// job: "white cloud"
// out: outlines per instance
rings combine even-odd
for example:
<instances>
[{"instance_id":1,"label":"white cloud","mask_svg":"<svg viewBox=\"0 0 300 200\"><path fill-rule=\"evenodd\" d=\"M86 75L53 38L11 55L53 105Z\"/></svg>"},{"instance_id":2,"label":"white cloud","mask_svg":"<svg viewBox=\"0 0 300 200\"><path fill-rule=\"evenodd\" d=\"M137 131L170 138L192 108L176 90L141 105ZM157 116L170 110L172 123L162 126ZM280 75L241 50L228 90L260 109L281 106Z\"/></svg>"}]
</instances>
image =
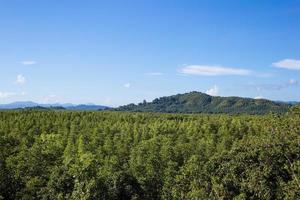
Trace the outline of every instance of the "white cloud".
<instances>
[{"instance_id":1,"label":"white cloud","mask_svg":"<svg viewBox=\"0 0 300 200\"><path fill-rule=\"evenodd\" d=\"M32 60L24 60L26 61L21 61L20 64L25 65L32 65L37 64L37 62Z\"/></svg>"},{"instance_id":2,"label":"white cloud","mask_svg":"<svg viewBox=\"0 0 300 200\"><path fill-rule=\"evenodd\" d=\"M112 103L112 99L110 98L105 98L104 101L105 104L111 104Z\"/></svg>"},{"instance_id":3,"label":"white cloud","mask_svg":"<svg viewBox=\"0 0 300 200\"><path fill-rule=\"evenodd\" d=\"M43 98L43 103L51 103L56 102L57 99L56 98L57 96L53 94L49 95Z\"/></svg>"},{"instance_id":4,"label":"white cloud","mask_svg":"<svg viewBox=\"0 0 300 200\"><path fill-rule=\"evenodd\" d=\"M151 73L146 73L146 75L151 76L161 76L164 74L160 72L149 72Z\"/></svg>"},{"instance_id":5,"label":"white cloud","mask_svg":"<svg viewBox=\"0 0 300 200\"><path fill-rule=\"evenodd\" d=\"M130 88L131 86L131 84L129 83L127 83L125 84L124 85L125 88Z\"/></svg>"},{"instance_id":6,"label":"white cloud","mask_svg":"<svg viewBox=\"0 0 300 200\"><path fill-rule=\"evenodd\" d=\"M217 85L214 85L214 86L205 92L207 94L213 96L217 96L219 93L219 89Z\"/></svg>"},{"instance_id":7,"label":"white cloud","mask_svg":"<svg viewBox=\"0 0 300 200\"><path fill-rule=\"evenodd\" d=\"M298 83L298 81L297 80L292 78L293 79L289 79L288 84L291 85L297 85Z\"/></svg>"},{"instance_id":8,"label":"white cloud","mask_svg":"<svg viewBox=\"0 0 300 200\"><path fill-rule=\"evenodd\" d=\"M267 84L253 84L253 83L246 85L246 88L249 88L254 89L259 92L263 91L264 90L270 91L275 90L279 91L285 89L293 87L297 87L299 86L299 82L295 79L292 78L287 81L288 82L283 83L279 83L273 84L275 83Z\"/></svg>"},{"instance_id":9,"label":"white cloud","mask_svg":"<svg viewBox=\"0 0 300 200\"><path fill-rule=\"evenodd\" d=\"M242 75L242 76L251 74L251 70L236 68L219 66L203 65L188 65L190 66L186 66L179 71L184 74L196 75L209 76L228 75Z\"/></svg>"},{"instance_id":10,"label":"white cloud","mask_svg":"<svg viewBox=\"0 0 300 200\"><path fill-rule=\"evenodd\" d=\"M18 97L27 95L27 93L23 91L24 92L19 93L11 92L1 92L0 90L0 99L4 99L14 97Z\"/></svg>"},{"instance_id":11,"label":"white cloud","mask_svg":"<svg viewBox=\"0 0 300 200\"><path fill-rule=\"evenodd\" d=\"M257 77L266 78L272 77L275 75L273 73L259 72L254 72L251 74Z\"/></svg>"},{"instance_id":12,"label":"white cloud","mask_svg":"<svg viewBox=\"0 0 300 200\"><path fill-rule=\"evenodd\" d=\"M26 79L25 76L24 76L21 74L17 75L17 77L15 83L21 85L25 84L26 83Z\"/></svg>"},{"instance_id":13,"label":"white cloud","mask_svg":"<svg viewBox=\"0 0 300 200\"><path fill-rule=\"evenodd\" d=\"M16 95L16 93L8 92L0 92L0 99L3 99L12 97Z\"/></svg>"},{"instance_id":14,"label":"white cloud","mask_svg":"<svg viewBox=\"0 0 300 200\"><path fill-rule=\"evenodd\" d=\"M254 99L264 99L264 97L262 96L258 96L254 97Z\"/></svg>"},{"instance_id":15,"label":"white cloud","mask_svg":"<svg viewBox=\"0 0 300 200\"><path fill-rule=\"evenodd\" d=\"M272 64L274 67L287 69L294 70L300 70L300 60L290 59L286 59L273 63Z\"/></svg>"}]
</instances>

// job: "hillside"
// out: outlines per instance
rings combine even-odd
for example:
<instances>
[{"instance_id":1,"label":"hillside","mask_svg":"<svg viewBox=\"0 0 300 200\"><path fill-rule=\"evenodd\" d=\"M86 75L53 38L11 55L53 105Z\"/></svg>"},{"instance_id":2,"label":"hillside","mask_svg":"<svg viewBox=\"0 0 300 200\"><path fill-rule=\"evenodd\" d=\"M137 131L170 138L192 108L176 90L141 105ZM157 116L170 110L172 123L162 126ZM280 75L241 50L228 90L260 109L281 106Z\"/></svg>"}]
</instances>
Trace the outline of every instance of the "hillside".
<instances>
[{"instance_id":1,"label":"hillside","mask_svg":"<svg viewBox=\"0 0 300 200\"><path fill-rule=\"evenodd\" d=\"M137 105L133 104L122 106L114 110L121 111L144 112L155 112L178 113L220 113L243 114L265 114L270 112L281 113L286 112L290 106L289 104L285 103L276 102L264 99L256 99L236 97L215 97L199 92L189 92L191 93L179 94L171 96L158 98L149 103L144 101L144 102Z\"/></svg>"}]
</instances>

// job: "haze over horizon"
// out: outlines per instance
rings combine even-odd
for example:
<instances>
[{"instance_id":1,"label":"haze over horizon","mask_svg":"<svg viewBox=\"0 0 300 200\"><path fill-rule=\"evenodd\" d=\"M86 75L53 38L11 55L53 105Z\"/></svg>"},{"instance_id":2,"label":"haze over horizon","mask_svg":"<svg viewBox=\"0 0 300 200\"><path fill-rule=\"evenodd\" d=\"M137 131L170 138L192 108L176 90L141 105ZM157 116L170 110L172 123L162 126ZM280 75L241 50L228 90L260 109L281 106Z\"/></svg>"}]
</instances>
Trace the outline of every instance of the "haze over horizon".
<instances>
[{"instance_id":1,"label":"haze over horizon","mask_svg":"<svg viewBox=\"0 0 300 200\"><path fill-rule=\"evenodd\" d=\"M75 1L68 0L58 1L12 0L2 2L0 9L0 104L18 101L32 101L40 103L70 103L79 104L91 102L99 105L115 106L152 100L159 97L194 91L199 91L215 96L236 96L286 101L300 101L299 83L300 79L300 1L233 1L229 4L226 0L213 1L141 1Z\"/></svg>"}]
</instances>

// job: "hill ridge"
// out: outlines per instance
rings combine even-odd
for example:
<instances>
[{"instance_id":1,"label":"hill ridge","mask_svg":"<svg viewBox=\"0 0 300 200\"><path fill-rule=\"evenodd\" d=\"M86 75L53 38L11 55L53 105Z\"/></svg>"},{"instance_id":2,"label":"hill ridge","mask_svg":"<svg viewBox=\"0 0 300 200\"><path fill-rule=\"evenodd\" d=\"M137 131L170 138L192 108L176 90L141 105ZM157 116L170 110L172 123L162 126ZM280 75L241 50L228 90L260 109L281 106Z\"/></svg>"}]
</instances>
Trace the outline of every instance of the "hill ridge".
<instances>
[{"instance_id":1,"label":"hill ridge","mask_svg":"<svg viewBox=\"0 0 300 200\"><path fill-rule=\"evenodd\" d=\"M231 96L229 97L213 96L200 92L196 91L192 91L187 93L179 94L157 98L150 102L145 101L136 105L134 104L130 104L116 108L113 110L121 111L144 112L155 112L178 113L219 113L242 114L265 114L270 112L281 113L287 112L290 105L286 103L278 102L273 101L265 99L256 99L245 97L241 97Z\"/></svg>"}]
</instances>

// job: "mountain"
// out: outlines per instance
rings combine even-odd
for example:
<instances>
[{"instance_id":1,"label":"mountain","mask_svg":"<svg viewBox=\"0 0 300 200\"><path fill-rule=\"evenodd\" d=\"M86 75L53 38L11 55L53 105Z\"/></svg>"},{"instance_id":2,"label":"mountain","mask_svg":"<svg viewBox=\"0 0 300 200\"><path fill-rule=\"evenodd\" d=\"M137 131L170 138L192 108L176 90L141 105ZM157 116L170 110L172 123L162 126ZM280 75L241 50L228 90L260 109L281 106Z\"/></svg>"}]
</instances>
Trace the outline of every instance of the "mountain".
<instances>
[{"instance_id":1,"label":"mountain","mask_svg":"<svg viewBox=\"0 0 300 200\"><path fill-rule=\"evenodd\" d=\"M80 105L71 106L65 107L65 108L69 110L104 110L109 108L110 107L98 105L89 105L91 104L85 105L86 104L82 104Z\"/></svg>"},{"instance_id":2,"label":"mountain","mask_svg":"<svg viewBox=\"0 0 300 200\"><path fill-rule=\"evenodd\" d=\"M4 104L0 105L0 109L11 109L22 108L35 107L39 106L39 104L34 102L29 101L25 101L23 102L15 102L7 104Z\"/></svg>"},{"instance_id":3,"label":"mountain","mask_svg":"<svg viewBox=\"0 0 300 200\"><path fill-rule=\"evenodd\" d=\"M33 107L26 107L21 109L34 110L67 110L63 107L59 106L52 107L54 106L48 107L37 106Z\"/></svg>"},{"instance_id":4,"label":"mountain","mask_svg":"<svg viewBox=\"0 0 300 200\"><path fill-rule=\"evenodd\" d=\"M76 105L68 103L66 104L61 104L57 103L53 104L41 104L29 101L24 101L26 102L15 102L7 104L4 104L0 105L0 109L21 109L19 108L25 109L23 108L30 109L28 108L39 109L48 108L53 109L57 109L76 110L102 110L107 109L110 107L100 105L88 104L84 104Z\"/></svg>"},{"instance_id":5,"label":"mountain","mask_svg":"<svg viewBox=\"0 0 300 200\"><path fill-rule=\"evenodd\" d=\"M155 112L178 113L219 113L242 114L265 114L270 112L281 113L287 112L290 106L289 104L285 103L276 102L264 99L256 99L237 97L226 97L212 96L199 92L193 92L158 98L149 103L145 101L137 105L131 104L114 109L114 110L121 111L144 112Z\"/></svg>"}]
</instances>

